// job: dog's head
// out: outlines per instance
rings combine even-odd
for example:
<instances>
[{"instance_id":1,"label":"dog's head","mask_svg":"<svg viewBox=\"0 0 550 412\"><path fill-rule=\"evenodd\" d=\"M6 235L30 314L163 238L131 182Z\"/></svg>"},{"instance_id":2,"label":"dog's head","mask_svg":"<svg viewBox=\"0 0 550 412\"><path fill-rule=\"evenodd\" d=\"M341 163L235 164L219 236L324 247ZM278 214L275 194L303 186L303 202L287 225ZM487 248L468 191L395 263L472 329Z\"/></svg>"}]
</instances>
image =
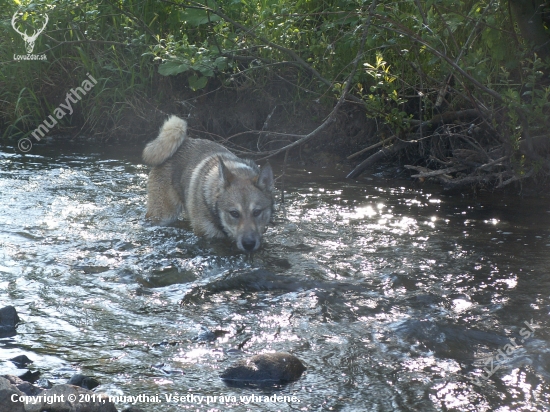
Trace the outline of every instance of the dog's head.
<instances>
[{"instance_id":1,"label":"dog's head","mask_svg":"<svg viewBox=\"0 0 550 412\"><path fill-rule=\"evenodd\" d=\"M222 186L217 202L217 210L221 225L225 233L236 242L237 247L242 251L249 253L256 251L260 247L262 235L271 219L273 208L273 173L269 164L263 167L259 172L245 165L230 170L220 158L219 163L219 175Z\"/></svg>"}]
</instances>

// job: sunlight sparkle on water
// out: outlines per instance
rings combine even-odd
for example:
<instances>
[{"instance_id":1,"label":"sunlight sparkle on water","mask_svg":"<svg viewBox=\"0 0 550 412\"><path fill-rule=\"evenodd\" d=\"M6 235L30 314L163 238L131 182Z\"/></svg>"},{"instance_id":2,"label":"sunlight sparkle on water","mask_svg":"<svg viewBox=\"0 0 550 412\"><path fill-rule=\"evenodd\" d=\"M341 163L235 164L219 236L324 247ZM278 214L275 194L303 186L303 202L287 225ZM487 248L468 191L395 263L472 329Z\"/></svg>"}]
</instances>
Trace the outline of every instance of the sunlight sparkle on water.
<instances>
[{"instance_id":1,"label":"sunlight sparkle on water","mask_svg":"<svg viewBox=\"0 0 550 412\"><path fill-rule=\"evenodd\" d=\"M452 307L455 312L459 313L465 310L470 308L473 304L469 301L464 299L454 299L452 302Z\"/></svg>"},{"instance_id":2,"label":"sunlight sparkle on water","mask_svg":"<svg viewBox=\"0 0 550 412\"><path fill-rule=\"evenodd\" d=\"M374 216L378 213L371 205L367 205L369 206L365 206L357 207L353 212L342 211L341 216L345 219L359 219L370 218ZM376 208L381 209L385 206L379 204Z\"/></svg>"},{"instance_id":3,"label":"sunlight sparkle on water","mask_svg":"<svg viewBox=\"0 0 550 412\"><path fill-rule=\"evenodd\" d=\"M435 395L430 395L430 397L435 398L434 402L442 401L446 408L456 408L457 410L461 407L470 405L471 401L467 398L467 393L461 393L460 391L461 389L457 383L451 382L447 382L435 385L434 388L437 391ZM477 410L483 410L482 408Z\"/></svg>"},{"instance_id":4,"label":"sunlight sparkle on water","mask_svg":"<svg viewBox=\"0 0 550 412\"><path fill-rule=\"evenodd\" d=\"M169 385L174 383L172 382L174 381L163 378L154 378L153 381L158 385Z\"/></svg>"},{"instance_id":5,"label":"sunlight sparkle on water","mask_svg":"<svg viewBox=\"0 0 550 412\"><path fill-rule=\"evenodd\" d=\"M174 360L185 363L197 363L200 359L214 355L215 357L216 353L211 350L213 349L207 348L195 348L183 354L183 356L174 358ZM217 356L220 356L219 352Z\"/></svg>"}]
</instances>

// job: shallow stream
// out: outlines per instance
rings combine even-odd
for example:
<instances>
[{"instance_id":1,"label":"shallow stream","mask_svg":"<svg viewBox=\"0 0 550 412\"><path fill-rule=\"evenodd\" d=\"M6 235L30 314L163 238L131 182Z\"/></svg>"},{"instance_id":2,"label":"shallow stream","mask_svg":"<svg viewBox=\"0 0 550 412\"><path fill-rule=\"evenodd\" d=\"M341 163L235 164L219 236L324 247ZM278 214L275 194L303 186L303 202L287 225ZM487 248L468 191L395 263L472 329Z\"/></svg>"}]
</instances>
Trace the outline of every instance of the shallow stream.
<instances>
[{"instance_id":1,"label":"shallow stream","mask_svg":"<svg viewBox=\"0 0 550 412\"><path fill-rule=\"evenodd\" d=\"M35 362L28 367L53 383L65 383L75 372L95 377L102 383L97 390L115 396L150 396L136 405L148 412L249 410L420 411L544 411L550 409L550 336L548 332L550 304L550 200L479 193L475 196L448 195L438 187L376 175L353 181L344 179L345 171L287 166L284 198L260 252L248 259L223 241L211 242L195 237L185 221L170 227L153 227L144 223L147 168L140 164L138 150L125 147L92 148L47 146L23 154L6 147L0 150L0 307L13 304L22 320L15 336L0 339L0 374L23 374L9 359L24 354ZM291 351L308 367L299 381L276 387L228 387L217 375L243 356L272 351ZM287 402L250 401L249 395L273 396L287 396ZM280 175L281 165L274 163L275 174ZM174 395L183 395L183 401L175 402ZM129 402L116 403L121 411Z\"/></svg>"}]
</instances>

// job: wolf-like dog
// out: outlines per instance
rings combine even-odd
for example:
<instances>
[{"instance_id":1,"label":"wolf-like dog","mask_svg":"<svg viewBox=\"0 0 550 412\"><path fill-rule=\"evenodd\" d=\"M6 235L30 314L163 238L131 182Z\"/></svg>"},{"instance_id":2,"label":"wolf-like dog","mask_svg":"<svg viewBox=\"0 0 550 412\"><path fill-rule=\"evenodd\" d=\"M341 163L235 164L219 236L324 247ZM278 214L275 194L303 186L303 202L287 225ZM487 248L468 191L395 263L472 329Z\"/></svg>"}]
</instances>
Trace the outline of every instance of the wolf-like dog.
<instances>
[{"instance_id":1,"label":"wolf-like dog","mask_svg":"<svg viewBox=\"0 0 550 412\"><path fill-rule=\"evenodd\" d=\"M214 238L227 237L235 241L239 250L249 253L256 251L260 247L262 235L271 219L273 211L273 173L269 163L261 169L251 160L241 159L219 144L208 140L188 138L186 121L172 115L162 126L158 137L146 145L143 154L143 161L153 167L148 178L148 197L146 217L156 224L166 225L177 219L182 213L189 220L196 235Z\"/></svg>"}]
</instances>

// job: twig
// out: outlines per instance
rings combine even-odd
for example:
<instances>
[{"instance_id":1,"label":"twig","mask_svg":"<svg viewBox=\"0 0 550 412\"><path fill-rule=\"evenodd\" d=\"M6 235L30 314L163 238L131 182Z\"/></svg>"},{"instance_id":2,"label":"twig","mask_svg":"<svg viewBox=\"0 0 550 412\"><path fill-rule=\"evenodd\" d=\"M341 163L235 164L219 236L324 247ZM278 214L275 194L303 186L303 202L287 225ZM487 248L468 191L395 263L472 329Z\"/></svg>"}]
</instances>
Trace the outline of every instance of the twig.
<instances>
[{"instance_id":1,"label":"twig","mask_svg":"<svg viewBox=\"0 0 550 412\"><path fill-rule=\"evenodd\" d=\"M388 156L396 153L412 144L417 143L406 141L400 140L391 146L382 149L369 157L357 166L356 166L354 170L349 173L345 178L355 178L359 176L366 169L384 158Z\"/></svg>"},{"instance_id":2,"label":"twig","mask_svg":"<svg viewBox=\"0 0 550 412\"><path fill-rule=\"evenodd\" d=\"M446 188L459 187L467 184L478 183L486 181L494 180L498 178L502 179L503 174L502 172L486 174L476 174L476 172L488 169L491 167L496 165L510 157L508 156L504 156L476 168L468 176L457 179L458 178L453 178L448 174L470 169L471 169L471 166L464 165L451 167L437 170L431 170L422 166L407 165L403 166L407 169L416 171L420 173L410 176L414 178L437 178ZM533 172L533 168L531 171L521 177L515 176L499 184L496 188L500 188L514 181L529 177Z\"/></svg>"},{"instance_id":3,"label":"twig","mask_svg":"<svg viewBox=\"0 0 550 412\"><path fill-rule=\"evenodd\" d=\"M432 171L426 168L418 166L406 165L405 168L415 170L421 172L419 175L414 175L414 177L433 177L438 179L443 185L446 190L456 188L470 184L474 184L491 181L502 177L503 173L475 175L471 174L462 178L453 178L443 173L438 173L446 169L439 171ZM451 173L450 168L445 170L449 173Z\"/></svg>"},{"instance_id":4,"label":"twig","mask_svg":"<svg viewBox=\"0 0 550 412\"><path fill-rule=\"evenodd\" d=\"M522 175L517 175L517 174L513 176L507 180L503 181L498 185L497 184L496 188L501 188L513 182L521 180L530 177L534 172L534 168L531 168L528 172Z\"/></svg>"},{"instance_id":5,"label":"twig","mask_svg":"<svg viewBox=\"0 0 550 412\"><path fill-rule=\"evenodd\" d=\"M471 168L468 166L455 166L448 168L436 170L432 170L423 167L410 165L404 165L405 169L414 170L421 173L410 176L416 178L420 178L435 177L451 173L462 171Z\"/></svg>"},{"instance_id":6,"label":"twig","mask_svg":"<svg viewBox=\"0 0 550 412\"><path fill-rule=\"evenodd\" d=\"M392 141L397 137L394 135L377 143L367 147L347 157L347 160L350 160L366 152L384 145L385 144Z\"/></svg>"},{"instance_id":7,"label":"twig","mask_svg":"<svg viewBox=\"0 0 550 412\"><path fill-rule=\"evenodd\" d=\"M489 168L500 163L509 158L509 156L504 156L500 158L499 158L488 163L482 165L477 168L476 170L484 170Z\"/></svg>"},{"instance_id":8,"label":"twig","mask_svg":"<svg viewBox=\"0 0 550 412\"><path fill-rule=\"evenodd\" d=\"M455 120L467 120L481 116L477 109L467 109L465 110L455 111L451 112L447 112L440 114L436 115L431 119L423 122L413 119L408 122L416 126L422 127L442 123L449 123Z\"/></svg>"},{"instance_id":9,"label":"twig","mask_svg":"<svg viewBox=\"0 0 550 412\"><path fill-rule=\"evenodd\" d=\"M287 157L288 159L289 150L285 151L285 155L283 163L283 168L281 178L281 204L283 208L283 212L286 219L286 209L284 203L285 200L284 195L284 191L285 187L284 182L285 184L284 179L286 175Z\"/></svg>"}]
</instances>

